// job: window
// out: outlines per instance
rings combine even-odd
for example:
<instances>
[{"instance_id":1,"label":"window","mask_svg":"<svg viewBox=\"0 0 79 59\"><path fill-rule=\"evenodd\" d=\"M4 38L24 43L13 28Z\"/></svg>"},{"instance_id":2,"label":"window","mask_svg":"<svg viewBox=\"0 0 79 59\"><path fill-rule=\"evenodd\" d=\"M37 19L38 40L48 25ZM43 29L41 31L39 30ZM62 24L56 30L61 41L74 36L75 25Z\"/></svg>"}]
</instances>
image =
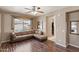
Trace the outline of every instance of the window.
<instances>
[{"instance_id":1,"label":"window","mask_svg":"<svg viewBox=\"0 0 79 59\"><path fill-rule=\"evenodd\" d=\"M31 29L31 20L27 20L19 19L14 19L14 23L15 23L14 27L14 31L17 32L22 32L27 31Z\"/></svg>"},{"instance_id":2,"label":"window","mask_svg":"<svg viewBox=\"0 0 79 59\"><path fill-rule=\"evenodd\" d=\"M71 25L71 32L73 33L77 33L77 23L76 22L72 22Z\"/></svg>"},{"instance_id":3,"label":"window","mask_svg":"<svg viewBox=\"0 0 79 59\"><path fill-rule=\"evenodd\" d=\"M77 21L71 21L71 26L70 30L71 28L71 33L78 34L79 34L79 27L78 29L79 26L79 22Z\"/></svg>"}]
</instances>

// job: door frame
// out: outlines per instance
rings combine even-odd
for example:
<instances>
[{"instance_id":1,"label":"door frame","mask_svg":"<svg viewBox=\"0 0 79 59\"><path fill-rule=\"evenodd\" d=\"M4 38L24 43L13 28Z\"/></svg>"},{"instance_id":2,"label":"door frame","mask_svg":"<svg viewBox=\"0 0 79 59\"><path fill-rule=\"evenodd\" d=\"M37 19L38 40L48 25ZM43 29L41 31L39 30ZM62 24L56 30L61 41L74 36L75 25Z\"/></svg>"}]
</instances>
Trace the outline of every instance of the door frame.
<instances>
[{"instance_id":1,"label":"door frame","mask_svg":"<svg viewBox=\"0 0 79 59\"><path fill-rule=\"evenodd\" d=\"M70 32L70 24L69 15L70 13L79 12L79 10L76 10L72 11L66 12L66 22L67 26L66 37L66 46L67 48L70 42L69 36Z\"/></svg>"}]
</instances>

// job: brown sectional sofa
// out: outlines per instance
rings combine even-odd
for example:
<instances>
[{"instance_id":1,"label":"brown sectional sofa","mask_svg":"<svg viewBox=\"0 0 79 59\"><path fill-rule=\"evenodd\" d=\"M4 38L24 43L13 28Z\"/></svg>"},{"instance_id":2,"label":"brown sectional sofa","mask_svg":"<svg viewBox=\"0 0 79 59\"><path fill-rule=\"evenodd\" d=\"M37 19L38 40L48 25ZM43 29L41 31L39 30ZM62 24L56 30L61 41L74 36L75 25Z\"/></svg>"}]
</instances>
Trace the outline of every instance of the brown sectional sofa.
<instances>
[{"instance_id":1,"label":"brown sectional sofa","mask_svg":"<svg viewBox=\"0 0 79 59\"><path fill-rule=\"evenodd\" d=\"M44 35L37 34L33 31L29 31L25 32L13 33L11 35L11 40L9 41L13 42L25 40L30 39L36 39L40 41L44 41L47 40L47 37Z\"/></svg>"}]
</instances>

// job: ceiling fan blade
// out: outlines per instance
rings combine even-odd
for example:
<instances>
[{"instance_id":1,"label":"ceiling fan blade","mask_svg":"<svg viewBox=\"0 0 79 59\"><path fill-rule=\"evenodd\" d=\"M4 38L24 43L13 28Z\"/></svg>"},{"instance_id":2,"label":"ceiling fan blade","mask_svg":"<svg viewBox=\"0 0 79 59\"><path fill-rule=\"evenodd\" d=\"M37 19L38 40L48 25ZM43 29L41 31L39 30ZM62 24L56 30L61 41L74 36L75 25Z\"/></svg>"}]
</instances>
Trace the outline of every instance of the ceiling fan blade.
<instances>
[{"instance_id":1,"label":"ceiling fan blade","mask_svg":"<svg viewBox=\"0 0 79 59\"><path fill-rule=\"evenodd\" d=\"M45 13L42 11L37 11L37 12L41 13Z\"/></svg>"},{"instance_id":2,"label":"ceiling fan blade","mask_svg":"<svg viewBox=\"0 0 79 59\"><path fill-rule=\"evenodd\" d=\"M31 13L33 11L27 11L29 12L25 12L27 13Z\"/></svg>"},{"instance_id":3,"label":"ceiling fan blade","mask_svg":"<svg viewBox=\"0 0 79 59\"><path fill-rule=\"evenodd\" d=\"M28 8L27 8L23 8L27 10L33 10Z\"/></svg>"}]
</instances>

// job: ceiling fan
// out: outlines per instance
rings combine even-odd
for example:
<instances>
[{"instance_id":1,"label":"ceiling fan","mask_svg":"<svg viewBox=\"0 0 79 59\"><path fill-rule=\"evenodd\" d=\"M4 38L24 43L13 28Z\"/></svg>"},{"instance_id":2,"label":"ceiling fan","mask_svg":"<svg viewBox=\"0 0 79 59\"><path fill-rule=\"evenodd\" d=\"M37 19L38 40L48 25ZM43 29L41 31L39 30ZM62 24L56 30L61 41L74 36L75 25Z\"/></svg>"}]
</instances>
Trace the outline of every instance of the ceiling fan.
<instances>
[{"instance_id":1,"label":"ceiling fan","mask_svg":"<svg viewBox=\"0 0 79 59\"><path fill-rule=\"evenodd\" d=\"M35 15L39 14L40 12L41 14L44 13L44 12L40 10L41 8L36 6L32 6L32 9L26 8L25 9L30 11L26 12L27 13L31 13Z\"/></svg>"}]
</instances>

